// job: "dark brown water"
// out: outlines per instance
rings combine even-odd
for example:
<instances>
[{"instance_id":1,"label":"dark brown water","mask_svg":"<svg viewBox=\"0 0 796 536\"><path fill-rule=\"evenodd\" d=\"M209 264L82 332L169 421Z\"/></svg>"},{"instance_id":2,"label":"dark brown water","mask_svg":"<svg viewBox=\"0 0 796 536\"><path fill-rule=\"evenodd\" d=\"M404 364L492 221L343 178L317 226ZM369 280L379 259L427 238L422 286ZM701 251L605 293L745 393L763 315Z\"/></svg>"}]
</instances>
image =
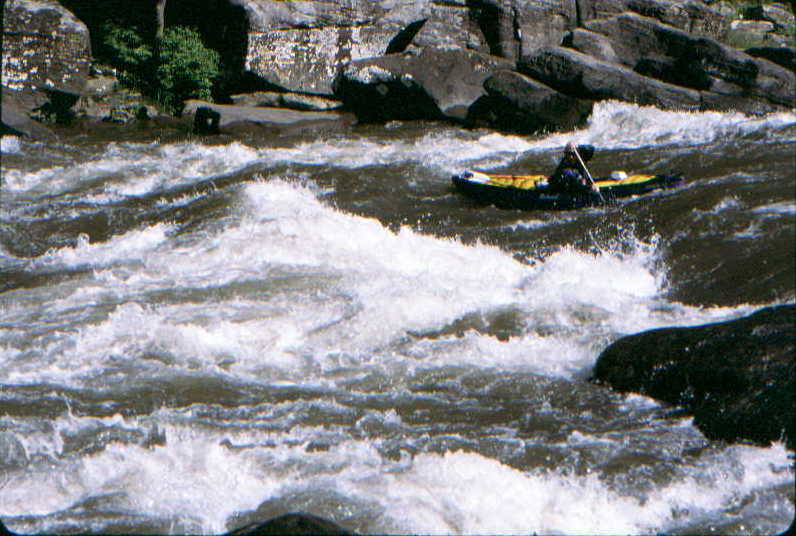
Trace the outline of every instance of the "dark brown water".
<instances>
[{"instance_id":1,"label":"dark brown water","mask_svg":"<svg viewBox=\"0 0 796 536\"><path fill-rule=\"evenodd\" d=\"M585 382L602 348L623 335L661 326L691 325L741 316L766 305L794 301L796 115L784 114L754 119L732 114L677 114L608 102L598 107L587 130L531 139L424 122L353 128L332 132L296 131L243 140L88 136L50 145L3 138L0 219L0 518L17 532L82 532L219 533L251 521L291 511L309 511L364 533L768 533L784 531L794 517L792 453L781 446L727 445L706 440L685 415L643 397L617 395ZM462 169L549 172L568 139L597 145L592 171L684 172L687 186L581 212L521 212L479 205L453 192L449 175Z\"/></svg>"}]
</instances>

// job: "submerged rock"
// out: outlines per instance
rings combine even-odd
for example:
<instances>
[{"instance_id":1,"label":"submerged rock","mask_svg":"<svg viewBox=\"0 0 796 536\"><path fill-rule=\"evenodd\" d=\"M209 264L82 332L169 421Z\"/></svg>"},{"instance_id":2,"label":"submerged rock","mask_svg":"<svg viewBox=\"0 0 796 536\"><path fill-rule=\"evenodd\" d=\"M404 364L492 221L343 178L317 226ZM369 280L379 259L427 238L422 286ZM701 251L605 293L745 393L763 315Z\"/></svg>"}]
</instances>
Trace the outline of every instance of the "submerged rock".
<instances>
[{"instance_id":1,"label":"submerged rock","mask_svg":"<svg viewBox=\"0 0 796 536\"><path fill-rule=\"evenodd\" d=\"M13 536L13 533L10 532L2 522L2 520L0 520L0 536Z\"/></svg>"},{"instance_id":2,"label":"submerged rock","mask_svg":"<svg viewBox=\"0 0 796 536\"><path fill-rule=\"evenodd\" d=\"M709 438L730 441L747 440L763 444L784 439L788 448L793 449L796 443L795 422L796 391L794 387L796 364L796 304L764 308L746 318L694 327L657 329L622 338L607 348L599 357L595 367L594 380L623 392L636 392L681 406L694 415L694 423Z\"/></svg>"},{"instance_id":3,"label":"submerged rock","mask_svg":"<svg viewBox=\"0 0 796 536\"><path fill-rule=\"evenodd\" d=\"M262 536L285 535L298 536L305 535L328 536L353 536L354 533L343 528L328 520L313 515L302 513L290 513L269 520L262 523L253 523L229 532L227 536Z\"/></svg>"}]
</instances>

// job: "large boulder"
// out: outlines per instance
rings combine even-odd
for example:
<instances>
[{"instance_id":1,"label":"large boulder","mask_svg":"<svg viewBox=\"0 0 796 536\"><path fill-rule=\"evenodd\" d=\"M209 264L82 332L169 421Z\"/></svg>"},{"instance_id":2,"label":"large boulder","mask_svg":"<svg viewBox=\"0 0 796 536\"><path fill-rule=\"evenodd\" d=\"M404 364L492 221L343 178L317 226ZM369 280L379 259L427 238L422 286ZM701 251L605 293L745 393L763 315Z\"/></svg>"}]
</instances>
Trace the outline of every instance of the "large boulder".
<instances>
[{"instance_id":1,"label":"large boulder","mask_svg":"<svg viewBox=\"0 0 796 536\"><path fill-rule=\"evenodd\" d=\"M489 53L515 61L522 55L544 46L552 46L560 44L564 34L578 23L576 0L549 0L530 2L523 0L470 0L471 18L476 20L489 46Z\"/></svg>"},{"instance_id":2,"label":"large boulder","mask_svg":"<svg viewBox=\"0 0 796 536\"><path fill-rule=\"evenodd\" d=\"M418 54L397 54L364 60L354 61L341 70L334 83L334 95L363 122L420 119L444 119L464 120L471 105L485 93L483 86L485 80L495 71L512 68L512 63L505 59L473 51L458 49L425 48Z\"/></svg>"},{"instance_id":3,"label":"large boulder","mask_svg":"<svg viewBox=\"0 0 796 536\"><path fill-rule=\"evenodd\" d=\"M2 87L2 106L0 106L0 134L8 134L25 136L37 139L46 139L55 137L53 131L42 124L32 119L29 115L30 110L43 104L35 99L27 98L22 92L10 90Z\"/></svg>"},{"instance_id":4,"label":"large boulder","mask_svg":"<svg viewBox=\"0 0 796 536\"><path fill-rule=\"evenodd\" d=\"M544 131L572 130L586 122L594 102L579 100L568 96L523 75L512 71L500 71L486 79L484 86L487 94L479 98L470 108L467 119L470 124L484 125L501 130L527 134L532 134Z\"/></svg>"},{"instance_id":5,"label":"large boulder","mask_svg":"<svg viewBox=\"0 0 796 536\"><path fill-rule=\"evenodd\" d=\"M669 84L642 75L624 66L600 60L574 50L563 47L545 47L533 55L522 57L518 65L518 70L567 95L581 99L598 100L608 100L612 99L633 102L643 105L652 105L664 109L699 110L701 105L701 96L698 91Z\"/></svg>"},{"instance_id":6,"label":"large boulder","mask_svg":"<svg viewBox=\"0 0 796 536\"><path fill-rule=\"evenodd\" d=\"M794 433L796 396L794 385L796 365L796 305L791 304L763 309L747 317L731 321L694 327L658 329L623 338L608 347L599 357L595 366L594 379L621 392L636 392L681 406L694 415L694 423L710 438L730 441L743 440L764 443L784 439L789 449L793 449L796 442Z\"/></svg>"},{"instance_id":7,"label":"large boulder","mask_svg":"<svg viewBox=\"0 0 796 536\"><path fill-rule=\"evenodd\" d=\"M6 0L3 11L2 80L2 84L9 89L26 93L44 90L57 90L61 92L79 94L83 92L89 72L91 53L88 28L71 13L54 0Z\"/></svg>"},{"instance_id":8,"label":"large boulder","mask_svg":"<svg viewBox=\"0 0 796 536\"><path fill-rule=\"evenodd\" d=\"M621 64L642 74L673 84L733 97L741 96L765 100L775 105L787 107L796 106L796 78L791 71L764 59L757 58L711 39L699 37L651 18L629 13L592 21L586 24L586 29L574 31L565 41L567 46L608 61L615 57Z\"/></svg>"},{"instance_id":9,"label":"large boulder","mask_svg":"<svg viewBox=\"0 0 796 536\"><path fill-rule=\"evenodd\" d=\"M615 15L625 12L630 12L655 19L660 22L681 29L698 36L702 36L720 40L725 40L735 13L733 9L721 5L709 6L705 2L694 0L683 1L679 0L578 0L579 16L582 23Z\"/></svg>"},{"instance_id":10,"label":"large boulder","mask_svg":"<svg viewBox=\"0 0 796 536\"><path fill-rule=\"evenodd\" d=\"M796 72L796 48L783 46L779 47L771 47L766 46L762 47L753 47L744 51L754 57L768 60L788 69L793 72Z\"/></svg>"},{"instance_id":11,"label":"large boulder","mask_svg":"<svg viewBox=\"0 0 796 536\"><path fill-rule=\"evenodd\" d=\"M84 90L88 76L91 58L88 30L85 25L54 0L6 0L3 10L2 83L3 89L2 130L37 138L51 137L52 131L31 119L30 115L33 110L39 110L39 115L55 121L61 121L72 115L70 109Z\"/></svg>"},{"instance_id":12,"label":"large boulder","mask_svg":"<svg viewBox=\"0 0 796 536\"><path fill-rule=\"evenodd\" d=\"M470 16L467 0L452 0L444 2L429 0L393 0L389 2L375 2L371 0L329 0L322 2L289 2L266 0L237 0L245 8L249 22L248 49L246 55L246 68L275 86L289 91L327 95L332 93L332 82L339 68L349 62L403 51L411 45L422 47L431 46L487 51L482 33Z\"/></svg>"},{"instance_id":13,"label":"large boulder","mask_svg":"<svg viewBox=\"0 0 796 536\"><path fill-rule=\"evenodd\" d=\"M302 123L331 123L349 124L353 122L353 117L346 113L331 111L301 111L282 108L271 108L248 106L215 104L199 100L190 100L185 102L185 106L182 113L186 119L196 121L196 115L201 109L200 119L209 119L211 127L218 129L222 132L226 129L235 125L261 125L271 127L277 127Z\"/></svg>"}]
</instances>

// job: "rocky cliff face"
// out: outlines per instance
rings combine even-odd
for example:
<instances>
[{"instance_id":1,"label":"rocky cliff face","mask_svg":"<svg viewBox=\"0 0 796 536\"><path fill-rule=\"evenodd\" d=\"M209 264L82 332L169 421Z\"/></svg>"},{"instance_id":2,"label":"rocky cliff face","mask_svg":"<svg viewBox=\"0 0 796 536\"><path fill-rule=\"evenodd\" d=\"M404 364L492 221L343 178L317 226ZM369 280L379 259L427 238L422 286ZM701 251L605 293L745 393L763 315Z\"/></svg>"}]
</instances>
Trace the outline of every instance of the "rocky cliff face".
<instances>
[{"instance_id":1,"label":"rocky cliff face","mask_svg":"<svg viewBox=\"0 0 796 536\"><path fill-rule=\"evenodd\" d=\"M91 61L91 52L88 29L71 13L54 0L7 0L3 8L2 83L3 106L0 130L26 134L38 138L48 137L51 133L48 129L32 120L28 114L32 110L54 102L53 108L70 106L84 89L88 75Z\"/></svg>"},{"instance_id":2,"label":"rocky cliff face","mask_svg":"<svg viewBox=\"0 0 796 536\"><path fill-rule=\"evenodd\" d=\"M375 2L371 0L332 0L321 2L293 2L266 0L237 0L246 10L250 23L246 67L269 82L286 90L320 94L331 94L333 81L339 67L353 61L381 56L389 53L402 52L408 45L487 50L484 35L470 18L466 0L395 0L387 2Z\"/></svg>"},{"instance_id":3,"label":"rocky cliff face","mask_svg":"<svg viewBox=\"0 0 796 536\"><path fill-rule=\"evenodd\" d=\"M88 28L55 0L6 0L3 13L2 80L5 87L16 91L27 92L45 89L52 89L79 94L84 88L91 61L91 53Z\"/></svg>"},{"instance_id":4,"label":"rocky cliff face","mask_svg":"<svg viewBox=\"0 0 796 536\"><path fill-rule=\"evenodd\" d=\"M294 95L290 102L311 96L334 97L364 120L412 118L449 119L526 132L571 127L597 100L616 99L668 108L694 110L737 110L749 113L762 113L796 107L796 82L792 68L794 48L749 48L749 54L725 44L734 14L707 0L219 0L203 3L198 0L183 0L179 5L169 1L166 24L190 24L200 27L206 41L223 52L227 78L254 76L260 87ZM54 0L8 0L5 8L3 66L3 86L16 90L48 87L79 93L91 58L86 27ZM793 14L778 7L777 22L768 22L770 27L792 25Z\"/></svg>"}]
</instances>

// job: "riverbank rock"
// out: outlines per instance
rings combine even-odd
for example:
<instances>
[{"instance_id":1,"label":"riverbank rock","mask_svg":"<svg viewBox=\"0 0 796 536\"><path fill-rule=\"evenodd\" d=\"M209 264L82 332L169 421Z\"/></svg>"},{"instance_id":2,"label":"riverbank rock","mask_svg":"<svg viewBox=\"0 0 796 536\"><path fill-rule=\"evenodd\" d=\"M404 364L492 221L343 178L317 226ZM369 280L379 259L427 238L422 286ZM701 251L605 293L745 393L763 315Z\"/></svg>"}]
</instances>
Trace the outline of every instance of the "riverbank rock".
<instances>
[{"instance_id":1,"label":"riverbank rock","mask_svg":"<svg viewBox=\"0 0 796 536\"><path fill-rule=\"evenodd\" d=\"M350 113L331 111L299 111L280 108L271 108L216 104L198 100L190 100L185 102L182 118L195 124L196 120L195 116L201 109L204 120L200 117L200 124L209 126L211 130L199 130L203 133L209 134L220 133L240 133L248 131L250 126L271 127L281 127L302 124L329 124L350 125L356 120ZM209 117L210 124L206 123Z\"/></svg>"},{"instance_id":2,"label":"riverbank rock","mask_svg":"<svg viewBox=\"0 0 796 536\"><path fill-rule=\"evenodd\" d=\"M274 536L278 535L293 536L354 536L355 533L347 530L328 520L313 515L302 513L290 513L269 520L262 523L253 523L227 533L228 536Z\"/></svg>"},{"instance_id":3,"label":"riverbank rock","mask_svg":"<svg viewBox=\"0 0 796 536\"><path fill-rule=\"evenodd\" d=\"M55 0L6 0L3 10L2 85L10 89L25 92L53 89L69 93L82 94L88 77L91 58L89 34L85 25Z\"/></svg>"},{"instance_id":4,"label":"riverbank rock","mask_svg":"<svg viewBox=\"0 0 796 536\"><path fill-rule=\"evenodd\" d=\"M796 48L783 46L779 47L753 47L744 51L754 57L765 59L788 69L793 72L796 72Z\"/></svg>"},{"instance_id":5,"label":"riverbank rock","mask_svg":"<svg viewBox=\"0 0 796 536\"><path fill-rule=\"evenodd\" d=\"M640 74L624 66L600 60L572 49L561 47L546 47L532 55L521 58L518 67L519 71L536 79L562 93L579 99L600 100L614 99L656 106L663 109L700 110L701 101L699 91L666 83Z\"/></svg>"},{"instance_id":6,"label":"riverbank rock","mask_svg":"<svg viewBox=\"0 0 796 536\"><path fill-rule=\"evenodd\" d=\"M794 425L796 421L795 355L796 351L796 305L792 304L763 309L747 317L731 321L694 327L658 329L623 338L611 345L598 357L593 380L622 392L636 392L681 406L694 415L694 423L709 438L730 441L747 440L763 444L783 439L791 450L796 444Z\"/></svg>"},{"instance_id":7,"label":"riverbank rock","mask_svg":"<svg viewBox=\"0 0 796 536\"><path fill-rule=\"evenodd\" d=\"M0 134L9 134L29 137L38 140L54 138L55 134L52 130L29 116L30 111L40 105L33 99L27 98L20 92L2 87L2 106L0 106Z\"/></svg>"},{"instance_id":8,"label":"riverbank rock","mask_svg":"<svg viewBox=\"0 0 796 536\"><path fill-rule=\"evenodd\" d=\"M584 25L591 20L606 18L627 12L654 19L662 23L688 32L694 35L706 37L720 41L725 39L735 13L733 8L695 0L684 1L680 0L577 0L579 15L579 24Z\"/></svg>"},{"instance_id":9,"label":"riverbank rock","mask_svg":"<svg viewBox=\"0 0 796 536\"><path fill-rule=\"evenodd\" d=\"M334 83L335 96L363 122L421 119L444 119L464 120L471 105L485 93L484 82L495 71L512 68L512 63L505 59L473 51L454 49L424 48L420 54L396 54L365 60L353 61L341 70Z\"/></svg>"},{"instance_id":10,"label":"riverbank rock","mask_svg":"<svg viewBox=\"0 0 796 536\"><path fill-rule=\"evenodd\" d=\"M485 80L484 87L487 94L481 97L470 107L467 118L468 124L488 126L500 130L528 134L532 134L544 131L572 130L584 124L592 110L593 102L572 98L521 74L511 71L500 71Z\"/></svg>"},{"instance_id":11,"label":"riverbank rock","mask_svg":"<svg viewBox=\"0 0 796 536\"><path fill-rule=\"evenodd\" d=\"M84 90L89 71L91 57L88 30L74 15L54 0L6 0L3 9L2 82L3 90L3 124L11 131L36 138L48 137L52 134L49 129L30 120L30 115L36 110L39 117L54 121L62 121L68 115L68 111Z\"/></svg>"},{"instance_id":12,"label":"riverbank rock","mask_svg":"<svg viewBox=\"0 0 796 536\"><path fill-rule=\"evenodd\" d=\"M663 81L702 90L708 90L719 93L744 94L768 99L775 103L791 107L796 86L793 74L777 66L773 68L760 60L717 41L697 36L646 17L633 14L623 14L618 16L591 22L586 25L588 30L601 34L609 39L613 49L623 65L638 71L644 68L644 63L659 62L670 66ZM735 89L725 89L726 84L733 85ZM776 80L776 88L772 87L771 80Z\"/></svg>"},{"instance_id":13,"label":"riverbank rock","mask_svg":"<svg viewBox=\"0 0 796 536\"><path fill-rule=\"evenodd\" d=\"M236 105L262 107L268 107L285 108L303 111L322 111L335 110L341 108L343 104L341 101L325 97L288 92L283 93L277 92L267 92L263 91L234 95L231 96L232 103Z\"/></svg>"}]
</instances>

